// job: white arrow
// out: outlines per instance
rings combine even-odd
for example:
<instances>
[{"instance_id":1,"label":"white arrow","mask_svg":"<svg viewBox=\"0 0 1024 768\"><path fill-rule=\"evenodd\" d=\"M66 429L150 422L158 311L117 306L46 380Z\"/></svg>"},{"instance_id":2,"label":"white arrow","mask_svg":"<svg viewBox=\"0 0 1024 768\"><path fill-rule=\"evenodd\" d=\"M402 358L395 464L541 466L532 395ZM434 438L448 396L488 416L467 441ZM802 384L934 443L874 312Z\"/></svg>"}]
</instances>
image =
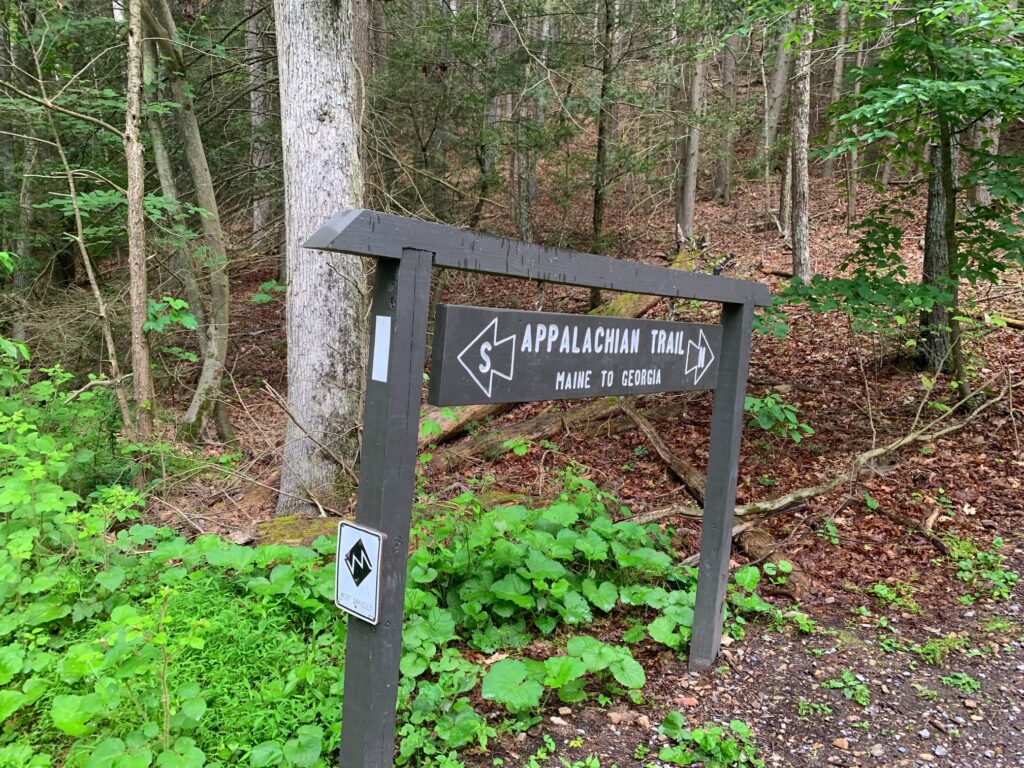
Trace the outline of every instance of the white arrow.
<instances>
[{"instance_id":1,"label":"white arrow","mask_svg":"<svg viewBox=\"0 0 1024 768\"><path fill-rule=\"evenodd\" d=\"M695 373L694 384L696 386L715 360L713 352L701 328L697 342L690 340L687 349L685 375Z\"/></svg>"},{"instance_id":2,"label":"white arrow","mask_svg":"<svg viewBox=\"0 0 1024 768\"><path fill-rule=\"evenodd\" d=\"M515 354L515 333L498 341L497 316L459 353L457 359L472 379L477 384L487 397L491 397L494 376L510 381L513 379ZM490 356L506 344L510 345L502 353L508 355L507 371L498 369ZM490 331L490 338L485 338Z\"/></svg>"}]
</instances>

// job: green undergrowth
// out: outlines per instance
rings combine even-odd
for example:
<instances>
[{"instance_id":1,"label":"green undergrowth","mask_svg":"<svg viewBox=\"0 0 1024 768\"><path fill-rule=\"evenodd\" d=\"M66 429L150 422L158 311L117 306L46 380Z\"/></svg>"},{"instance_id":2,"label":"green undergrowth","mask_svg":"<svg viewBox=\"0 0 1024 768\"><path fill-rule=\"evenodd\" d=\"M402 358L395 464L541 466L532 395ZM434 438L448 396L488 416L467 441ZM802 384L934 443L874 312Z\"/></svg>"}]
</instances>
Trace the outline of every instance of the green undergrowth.
<instances>
[{"instance_id":1,"label":"green undergrowth","mask_svg":"<svg viewBox=\"0 0 1024 768\"><path fill-rule=\"evenodd\" d=\"M172 529L148 525L142 517L143 496L118 484L86 488L75 434L44 427L51 402L64 409L92 407L88 400L68 399L60 385L25 409L17 407L29 385L27 377L6 383L0 413L0 766L112 768L329 765L339 742L346 624L333 605L334 541L322 536L310 546L239 546L211 535L188 541ZM535 509L512 505L488 509L475 494L465 494L414 527L419 546L410 559L399 702L398 764L455 768L468 751L484 750L499 733L530 728L547 706L591 700L603 704L624 696L641 702L646 677L630 646L654 643L684 654L693 622L695 571L679 566L668 535L657 527L612 521L624 512L613 498L570 469L558 498ZM755 593L761 573L749 566L738 571L729 591L727 630L737 638L755 615L781 622L781 614Z\"/></svg>"}]
</instances>

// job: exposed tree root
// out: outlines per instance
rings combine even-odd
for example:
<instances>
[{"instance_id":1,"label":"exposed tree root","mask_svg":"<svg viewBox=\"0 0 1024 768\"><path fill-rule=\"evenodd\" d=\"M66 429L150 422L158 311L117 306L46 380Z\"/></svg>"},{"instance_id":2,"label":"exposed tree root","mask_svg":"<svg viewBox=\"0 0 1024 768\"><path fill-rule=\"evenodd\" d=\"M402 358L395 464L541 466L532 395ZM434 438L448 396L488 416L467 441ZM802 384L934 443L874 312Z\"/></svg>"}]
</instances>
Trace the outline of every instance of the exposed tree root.
<instances>
[{"instance_id":1,"label":"exposed tree root","mask_svg":"<svg viewBox=\"0 0 1024 768\"><path fill-rule=\"evenodd\" d=\"M648 419L637 411L633 405L630 398L620 398L619 407L636 425L649 441L657 454L682 483L691 496L699 505L703 505L704 499L705 477L690 462L675 454L670 450Z\"/></svg>"}]
</instances>

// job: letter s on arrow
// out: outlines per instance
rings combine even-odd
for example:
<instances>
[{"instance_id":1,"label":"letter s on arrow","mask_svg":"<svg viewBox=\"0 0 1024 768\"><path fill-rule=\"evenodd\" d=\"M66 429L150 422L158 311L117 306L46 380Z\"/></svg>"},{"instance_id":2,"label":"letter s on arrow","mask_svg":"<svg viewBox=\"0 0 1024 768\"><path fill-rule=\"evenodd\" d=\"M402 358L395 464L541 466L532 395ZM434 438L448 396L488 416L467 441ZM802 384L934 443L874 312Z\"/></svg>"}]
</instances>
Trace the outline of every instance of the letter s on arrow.
<instances>
[{"instance_id":1,"label":"letter s on arrow","mask_svg":"<svg viewBox=\"0 0 1024 768\"><path fill-rule=\"evenodd\" d=\"M483 342L480 347L480 355L483 361L478 367L479 371L484 374L488 373L491 368L491 361L488 353L492 350L492 344L489 342Z\"/></svg>"}]
</instances>

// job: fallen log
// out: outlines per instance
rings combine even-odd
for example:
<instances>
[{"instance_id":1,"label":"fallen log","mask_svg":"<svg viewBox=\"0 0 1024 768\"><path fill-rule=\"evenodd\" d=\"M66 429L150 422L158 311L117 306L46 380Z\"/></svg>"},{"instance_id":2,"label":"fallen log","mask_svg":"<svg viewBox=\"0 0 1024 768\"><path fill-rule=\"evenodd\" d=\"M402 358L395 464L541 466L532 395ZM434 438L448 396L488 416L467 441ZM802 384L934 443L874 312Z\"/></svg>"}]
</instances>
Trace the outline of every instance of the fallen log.
<instances>
[{"instance_id":1,"label":"fallen log","mask_svg":"<svg viewBox=\"0 0 1024 768\"><path fill-rule=\"evenodd\" d=\"M421 450L432 444L442 444L464 434L472 424L481 422L501 415L516 407L517 403L490 403L484 404L446 408L428 405L421 416L418 446Z\"/></svg>"},{"instance_id":2,"label":"fallen log","mask_svg":"<svg viewBox=\"0 0 1024 768\"><path fill-rule=\"evenodd\" d=\"M556 410L554 405L535 417L524 422L511 424L501 429L478 432L462 443L447 446L434 452L430 460L431 467L447 472L454 471L471 462L497 459L511 450L510 441L518 444L552 438L572 426L614 414L618 411L618 397L605 397L588 402L580 407L569 410Z\"/></svg>"}]
</instances>

